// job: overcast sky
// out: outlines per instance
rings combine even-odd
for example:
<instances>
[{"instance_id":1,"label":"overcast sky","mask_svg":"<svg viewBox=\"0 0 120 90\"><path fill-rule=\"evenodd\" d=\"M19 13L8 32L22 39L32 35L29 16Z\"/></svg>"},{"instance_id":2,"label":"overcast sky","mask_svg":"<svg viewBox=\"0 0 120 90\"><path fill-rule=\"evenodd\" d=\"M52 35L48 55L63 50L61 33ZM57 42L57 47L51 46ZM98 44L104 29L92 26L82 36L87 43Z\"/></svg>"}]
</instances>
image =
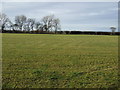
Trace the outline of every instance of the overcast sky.
<instances>
[{"instance_id":1,"label":"overcast sky","mask_svg":"<svg viewBox=\"0 0 120 90\"><path fill-rule=\"evenodd\" d=\"M83 30L100 31L110 31L110 26L116 26L117 28L118 20L118 3L116 2L73 2L75 3L71 2L4 2L3 5L3 12L5 12L11 20L14 20L14 17L17 15L21 15L23 14L27 16L28 17L32 18L36 18L37 21L40 21L42 17L48 15L53 14L61 20L61 24L62 30Z\"/></svg>"}]
</instances>

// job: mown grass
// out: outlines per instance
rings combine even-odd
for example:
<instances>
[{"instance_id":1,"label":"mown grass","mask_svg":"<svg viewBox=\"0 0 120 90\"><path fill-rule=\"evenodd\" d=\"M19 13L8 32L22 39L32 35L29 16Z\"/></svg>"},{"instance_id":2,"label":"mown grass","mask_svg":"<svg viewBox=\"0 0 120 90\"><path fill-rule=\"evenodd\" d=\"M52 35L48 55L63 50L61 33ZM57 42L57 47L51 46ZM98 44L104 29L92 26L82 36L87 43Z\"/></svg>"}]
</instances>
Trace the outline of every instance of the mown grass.
<instances>
[{"instance_id":1,"label":"mown grass","mask_svg":"<svg viewBox=\"0 0 120 90\"><path fill-rule=\"evenodd\" d=\"M3 61L2 59L3 65L2 64L3 74L3 88L104 88L117 87L118 83L118 67L118 36L108 36L86 35L52 35L44 34L46 35L40 34L4 34L2 35L3 41L2 45L2 50L3 56L2 54Z\"/></svg>"}]
</instances>

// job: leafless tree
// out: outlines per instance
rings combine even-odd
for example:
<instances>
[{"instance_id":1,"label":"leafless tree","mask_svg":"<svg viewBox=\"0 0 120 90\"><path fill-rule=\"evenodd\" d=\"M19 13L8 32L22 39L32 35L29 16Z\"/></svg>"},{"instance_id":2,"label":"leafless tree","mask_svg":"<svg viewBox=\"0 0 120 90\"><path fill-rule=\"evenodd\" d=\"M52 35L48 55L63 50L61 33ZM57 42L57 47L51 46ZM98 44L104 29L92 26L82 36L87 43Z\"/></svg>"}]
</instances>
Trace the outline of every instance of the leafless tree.
<instances>
[{"instance_id":1,"label":"leafless tree","mask_svg":"<svg viewBox=\"0 0 120 90\"><path fill-rule=\"evenodd\" d=\"M28 31L32 30L32 32L35 24L35 19L29 18L27 20L27 25Z\"/></svg>"},{"instance_id":2,"label":"leafless tree","mask_svg":"<svg viewBox=\"0 0 120 90\"><path fill-rule=\"evenodd\" d=\"M12 26L11 26L13 31L16 30L18 30L19 26L16 24L12 24Z\"/></svg>"},{"instance_id":3,"label":"leafless tree","mask_svg":"<svg viewBox=\"0 0 120 90\"><path fill-rule=\"evenodd\" d=\"M23 15L15 16L15 22L11 22L6 15L7 14L0 13L0 26L1 30L5 30L6 28L6 30L21 31L27 31L29 32L34 30L34 29L38 31L38 33L43 31L49 32L50 31L55 31L55 34L60 28L60 20L53 15L49 15L42 18L41 22L36 22L35 19L31 18L26 19L28 18L27 17Z\"/></svg>"},{"instance_id":4,"label":"leafless tree","mask_svg":"<svg viewBox=\"0 0 120 90\"><path fill-rule=\"evenodd\" d=\"M114 35L115 33L116 28L112 26L112 27L109 28L112 30L112 33L110 33Z\"/></svg>"},{"instance_id":5,"label":"leafless tree","mask_svg":"<svg viewBox=\"0 0 120 90\"><path fill-rule=\"evenodd\" d=\"M23 15L19 15L21 16L16 16L15 19L15 25L16 23L19 27L19 30L22 30L23 29L23 25L26 23L27 17Z\"/></svg>"},{"instance_id":6,"label":"leafless tree","mask_svg":"<svg viewBox=\"0 0 120 90\"><path fill-rule=\"evenodd\" d=\"M27 21L23 26L23 31L30 31L28 26Z\"/></svg>"},{"instance_id":7,"label":"leafless tree","mask_svg":"<svg viewBox=\"0 0 120 90\"><path fill-rule=\"evenodd\" d=\"M30 19L30 25L32 32L34 27L35 21L35 19Z\"/></svg>"},{"instance_id":8,"label":"leafless tree","mask_svg":"<svg viewBox=\"0 0 120 90\"><path fill-rule=\"evenodd\" d=\"M54 15L49 15L47 16L46 16L42 18L43 26L44 29L47 33L53 26Z\"/></svg>"},{"instance_id":9,"label":"leafless tree","mask_svg":"<svg viewBox=\"0 0 120 90\"><path fill-rule=\"evenodd\" d=\"M43 24L39 22L36 22L35 25L36 30L41 31L43 31Z\"/></svg>"},{"instance_id":10,"label":"leafless tree","mask_svg":"<svg viewBox=\"0 0 120 90\"><path fill-rule=\"evenodd\" d=\"M43 29L48 32L49 31L55 30L55 33L58 32L56 31L60 29L60 21L57 17L56 19L54 15L49 15L42 18L43 25Z\"/></svg>"},{"instance_id":11,"label":"leafless tree","mask_svg":"<svg viewBox=\"0 0 120 90\"><path fill-rule=\"evenodd\" d=\"M61 29L60 24L60 20L57 18L53 20L53 24L55 29L55 33L57 33L57 31Z\"/></svg>"},{"instance_id":12,"label":"leafless tree","mask_svg":"<svg viewBox=\"0 0 120 90\"><path fill-rule=\"evenodd\" d=\"M2 13L0 13L0 27L2 31L4 30L6 25L9 20L6 14Z\"/></svg>"}]
</instances>

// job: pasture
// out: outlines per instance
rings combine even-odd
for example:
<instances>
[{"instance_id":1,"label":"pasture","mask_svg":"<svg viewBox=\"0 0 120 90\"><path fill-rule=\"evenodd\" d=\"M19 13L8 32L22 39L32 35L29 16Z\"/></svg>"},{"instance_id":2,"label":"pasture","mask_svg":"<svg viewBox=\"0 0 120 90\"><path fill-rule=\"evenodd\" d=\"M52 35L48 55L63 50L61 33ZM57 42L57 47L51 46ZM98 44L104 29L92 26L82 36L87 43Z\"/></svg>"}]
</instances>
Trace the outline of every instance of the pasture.
<instances>
[{"instance_id":1,"label":"pasture","mask_svg":"<svg viewBox=\"0 0 120 90\"><path fill-rule=\"evenodd\" d=\"M118 83L118 65L118 36L93 35L65 35L45 34L2 34L2 64L3 62L2 68L3 88L104 88L117 87Z\"/></svg>"}]
</instances>

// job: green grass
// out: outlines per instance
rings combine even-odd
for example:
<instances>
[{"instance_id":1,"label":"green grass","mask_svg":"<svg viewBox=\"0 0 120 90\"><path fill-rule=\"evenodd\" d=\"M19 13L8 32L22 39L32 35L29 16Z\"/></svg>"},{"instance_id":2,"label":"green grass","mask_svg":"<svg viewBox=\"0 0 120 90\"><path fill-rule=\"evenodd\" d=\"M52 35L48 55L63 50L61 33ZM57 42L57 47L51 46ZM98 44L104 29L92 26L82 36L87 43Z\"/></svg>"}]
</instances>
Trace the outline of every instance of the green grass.
<instances>
[{"instance_id":1,"label":"green grass","mask_svg":"<svg viewBox=\"0 0 120 90\"><path fill-rule=\"evenodd\" d=\"M118 63L118 36L107 36L101 35L103 36L91 35L52 35L44 34L46 35L40 34L4 34L2 35L3 41L2 45L2 50L3 56L2 54L3 61L2 59L3 65L2 64L3 74L3 88L57 88L102 88L117 87L118 79L117 73L118 71L117 67Z\"/></svg>"}]
</instances>

